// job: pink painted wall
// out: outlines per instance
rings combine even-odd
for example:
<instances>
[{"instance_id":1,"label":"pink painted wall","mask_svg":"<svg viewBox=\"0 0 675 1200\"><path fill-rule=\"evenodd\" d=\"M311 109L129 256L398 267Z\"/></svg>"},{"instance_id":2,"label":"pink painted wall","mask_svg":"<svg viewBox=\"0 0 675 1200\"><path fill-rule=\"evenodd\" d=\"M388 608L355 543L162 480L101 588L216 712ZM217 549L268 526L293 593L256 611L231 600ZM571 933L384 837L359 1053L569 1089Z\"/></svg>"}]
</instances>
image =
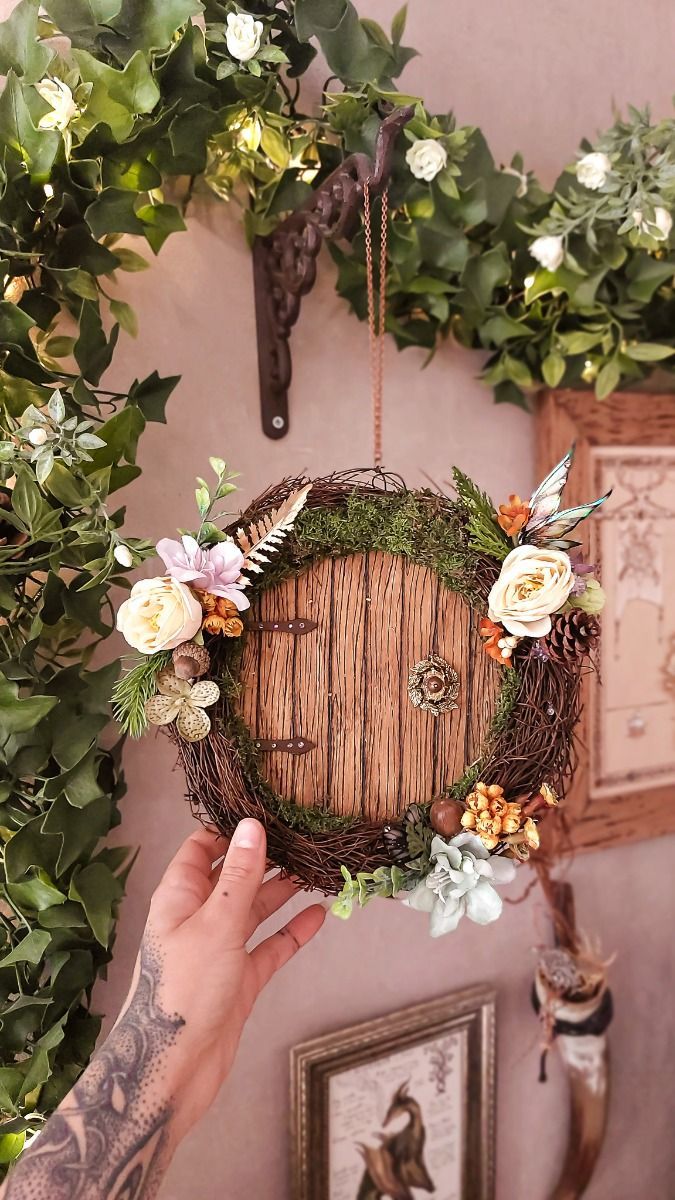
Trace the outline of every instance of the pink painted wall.
<instances>
[{"instance_id":1,"label":"pink painted wall","mask_svg":"<svg viewBox=\"0 0 675 1200\"><path fill-rule=\"evenodd\" d=\"M567 1121L565 1084L554 1060L547 1086L537 1084L538 1028L528 1006L534 946L550 938L542 904L536 892L484 931L464 923L456 933L434 943L426 937L424 917L381 902L346 923L329 920L321 937L270 986L249 1023L233 1075L208 1116L178 1152L165 1185L165 1200L288 1200L288 1050L297 1041L471 984L489 981L499 994L498 1200L546 1200L560 1167ZM126 278L126 294L141 314L141 338L122 341L114 374L121 382L154 369L183 375L166 427L150 427L140 457L146 475L127 495L129 532L159 537L190 518L194 475L204 470L207 454L219 452L241 471L242 501L288 472L360 465L370 458L366 333L334 295L329 261L294 335L293 429L282 443L264 440L258 423L255 337L249 254L231 214L215 201L194 207L190 234L172 237L152 271ZM675 10L669 0L567 0L562 6L533 1L411 0L408 40L423 52L404 76L405 88L422 91L432 109L454 106L460 120L479 124L504 162L519 148L546 183L573 154L577 141L610 121L612 102L651 102L657 114L667 113L675 81L672 68ZM612 1032L615 1066L610 1133L588 1200L627 1200L637 1194L668 1200L675 1157L671 1128L675 1039L672 953L673 841L664 839L577 860L571 867L580 923L618 957L612 974L618 1011ZM388 348L384 461L415 485L425 474L442 482L454 461L498 496L532 483L533 432L529 417L513 409L493 407L489 392L475 379L479 358L448 347L421 373L422 354ZM120 840L142 845L122 913L116 956L98 1003L112 1020L125 994L150 895L166 863L192 825L169 747L153 738L127 749L128 788ZM369 0L361 9L387 24L399 0ZM509 892L517 900L530 878L524 870Z\"/></svg>"}]
</instances>

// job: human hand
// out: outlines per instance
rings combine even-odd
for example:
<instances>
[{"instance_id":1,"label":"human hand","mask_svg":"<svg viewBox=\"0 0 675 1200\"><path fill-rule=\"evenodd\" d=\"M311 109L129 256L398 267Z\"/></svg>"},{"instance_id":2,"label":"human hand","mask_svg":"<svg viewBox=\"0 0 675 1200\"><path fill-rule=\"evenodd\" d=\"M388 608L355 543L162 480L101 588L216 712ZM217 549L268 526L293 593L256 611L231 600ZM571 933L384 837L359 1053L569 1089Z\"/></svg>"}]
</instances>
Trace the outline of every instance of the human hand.
<instances>
[{"instance_id":1,"label":"human hand","mask_svg":"<svg viewBox=\"0 0 675 1200\"><path fill-rule=\"evenodd\" d=\"M188 838L169 865L152 899L134 984L139 980L140 964L155 974L154 1001L165 1014L183 1019L180 1031L166 1051L164 1075L172 1094L174 1134L180 1138L210 1105L231 1066L242 1031L256 999L274 973L317 933L326 915L322 905L311 905L292 918L283 928L249 951L245 948L260 924L284 905L298 891L295 882L277 875L263 882L266 864L266 841L263 825L249 818L239 824L230 843L202 828ZM213 864L225 854L224 862L213 870Z\"/></svg>"}]
</instances>

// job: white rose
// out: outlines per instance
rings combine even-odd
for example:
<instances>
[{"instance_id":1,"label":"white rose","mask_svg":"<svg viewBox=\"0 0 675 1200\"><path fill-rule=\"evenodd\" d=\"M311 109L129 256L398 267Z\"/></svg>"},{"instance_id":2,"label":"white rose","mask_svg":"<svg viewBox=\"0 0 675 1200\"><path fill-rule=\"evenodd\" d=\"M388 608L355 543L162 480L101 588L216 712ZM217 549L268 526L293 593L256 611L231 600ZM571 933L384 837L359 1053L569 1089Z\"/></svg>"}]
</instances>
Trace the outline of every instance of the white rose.
<instances>
[{"instance_id":1,"label":"white rose","mask_svg":"<svg viewBox=\"0 0 675 1200\"><path fill-rule=\"evenodd\" d=\"M438 140L431 138L417 140L411 145L406 154L406 162L411 172L415 178L429 182L433 180L440 171L444 169L447 163L447 152L445 148Z\"/></svg>"},{"instance_id":2,"label":"white rose","mask_svg":"<svg viewBox=\"0 0 675 1200\"><path fill-rule=\"evenodd\" d=\"M253 58L260 47L263 30L263 23L247 13L228 13L227 20L226 42L228 51L232 57L242 62L246 62Z\"/></svg>"},{"instance_id":3,"label":"white rose","mask_svg":"<svg viewBox=\"0 0 675 1200\"><path fill-rule=\"evenodd\" d=\"M633 218L635 226L643 233L648 234L658 240L666 240L671 232L673 221L670 212L661 206L657 206L654 211L654 220L650 221L643 217L642 210L636 209L633 213Z\"/></svg>"},{"instance_id":4,"label":"white rose","mask_svg":"<svg viewBox=\"0 0 675 1200\"><path fill-rule=\"evenodd\" d=\"M563 263L564 253L564 244L562 236L552 235L545 235L537 238L529 247L530 253L546 270L554 271Z\"/></svg>"},{"instance_id":5,"label":"white rose","mask_svg":"<svg viewBox=\"0 0 675 1200\"><path fill-rule=\"evenodd\" d=\"M539 638L551 631L551 615L559 610L567 600L574 584L574 574L570 558L565 552L551 548L522 545L511 551L504 561L501 572L489 595L489 616L491 620L502 624L511 635Z\"/></svg>"},{"instance_id":6,"label":"white rose","mask_svg":"<svg viewBox=\"0 0 675 1200\"><path fill-rule=\"evenodd\" d=\"M70 88L61 80L57 78L45 78L35 84L36 89L40 95L51 107L52 111L43 115L40 119L38 125L42 129L54 129L62 131L66 129L71 120L77 115L78 110Z\"/></svg>"},{"instance_id":7,"label":"white rose","mask_svg":"<svg viewBox=\"0 0 675 1200\"><path fill-rule=\"evenodd\" d=\"M608 156L601 152L590 152L582 157L576 164L576 177L581 184L591 190L597 190L604 186L611 171L611 162Z\"/></svg>"},{"instance_id":8,"label":"white rose","mask_svg":"<svg viewBox=\"0 0 675 1200\"><path fill-rule=\"evenodd\" d=\"M201 627L202 611L200 603L187 585L169 576L142 579L134 585L128 599L121 605L117 615L117 628L131 646L145 654L153 654L159 651L171 649L192 638Z\"/></svg>"}]
</instances>

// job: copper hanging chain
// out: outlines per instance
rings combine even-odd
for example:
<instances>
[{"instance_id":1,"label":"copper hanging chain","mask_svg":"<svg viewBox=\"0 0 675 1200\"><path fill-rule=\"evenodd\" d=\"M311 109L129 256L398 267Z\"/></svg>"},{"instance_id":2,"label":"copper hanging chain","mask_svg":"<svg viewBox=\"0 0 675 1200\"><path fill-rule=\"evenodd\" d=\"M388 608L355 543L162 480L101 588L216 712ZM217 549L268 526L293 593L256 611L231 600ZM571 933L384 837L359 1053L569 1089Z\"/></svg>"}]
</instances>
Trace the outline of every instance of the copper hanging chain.
<instances>
[{"instance_id":1,"label":"copper hanging chain","mask_svg":"<svg viewBox=\"0 0 675 1200\"><path fill-rule=\"evenodd\" d=\"M365 239L371 387L373 426L373 460L376 467L382 466L382 423L385 329L387 250L388 211L388 188L383 189L381 200L381 220L378 301L376 310L371 219L371 202L369 181L365 179L363 192L364 202L364 227Z\"/></svg>"}]
</instances>

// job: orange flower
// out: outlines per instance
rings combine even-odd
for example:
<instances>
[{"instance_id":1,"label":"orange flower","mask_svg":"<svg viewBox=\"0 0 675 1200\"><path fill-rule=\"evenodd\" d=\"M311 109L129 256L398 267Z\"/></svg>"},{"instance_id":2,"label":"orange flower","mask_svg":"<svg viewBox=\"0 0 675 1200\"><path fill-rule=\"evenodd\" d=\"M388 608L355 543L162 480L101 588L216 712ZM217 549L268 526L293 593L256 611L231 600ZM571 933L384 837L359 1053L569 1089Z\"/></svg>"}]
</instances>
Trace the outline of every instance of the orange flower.
<instances>
[{"instance_id":1,"label":"orange flower","mask_svg":"<svg viewBox=\"0 0 675 1200\"><path fill-rule=\"evenodd\" d=\"M221 617L228 618L238 617L238 610L236 604L229 599L222 597L216 597L216 611Z\"/></svg>"},{"instance_id":2,"label":"orange flower","mask_svg":"<svg viewBox=\"0 0 675 1200\"><path fill-rule=\"evenodd\" d=\"M530 514L530 508L528 503L523 501L517 494L510 494L509 503L500 505L497 517L498 523L507 536L514 537L520 533L528 521Z\"/></svg>"},{"instance_id":3,"label":"orange flower","mask_svg":"<svg viewBox=\"0 0 675 1200\"><path fill-rule=\"evenodd\" d=\"M243 631L244 627L243 623L239 617L225 617L215 612L207 614L202 623L202 628L207 632L214 635L221 635L227 637L239 637Z\"/></svg>"},{"instance_id":4,"label":"orange flower","mask_svg":"<svg viewBox=\"0 0 675 1200\"><path fill-rule=\"evenodd\" d=\"M507 635L503 627L484 616L479 623L479 635L483 639L485 652L502 666L513 667L512 656L513 650L518 642L517 638Z\"/></svg>"}]
</instances>

